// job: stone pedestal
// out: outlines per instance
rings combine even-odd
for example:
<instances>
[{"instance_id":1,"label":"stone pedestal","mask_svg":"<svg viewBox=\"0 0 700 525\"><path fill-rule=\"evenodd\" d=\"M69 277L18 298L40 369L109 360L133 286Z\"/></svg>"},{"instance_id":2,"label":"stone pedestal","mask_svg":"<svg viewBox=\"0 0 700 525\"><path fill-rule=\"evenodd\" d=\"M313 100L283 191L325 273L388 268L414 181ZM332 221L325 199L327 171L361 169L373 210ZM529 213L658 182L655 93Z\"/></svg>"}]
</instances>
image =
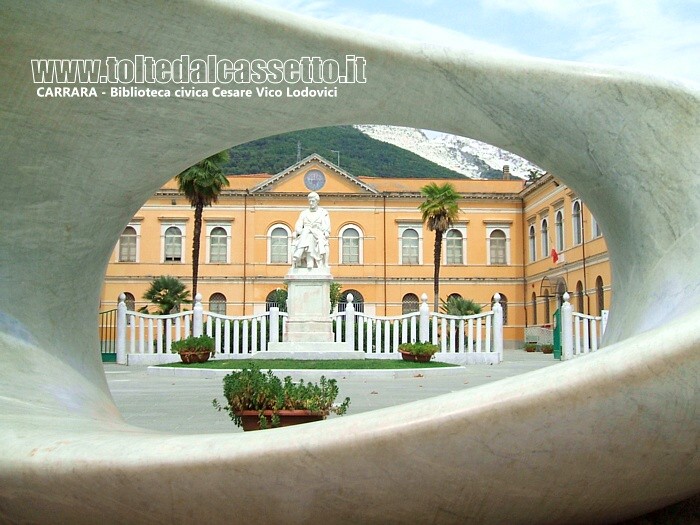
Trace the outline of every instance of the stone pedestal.
<instances>
[{"instance_id":1,"label":"stone pedestal","mask_svg":"<svg viewBox=\"0 0 700 525\"><path fill-rule=\"evenodd\" d=\"M270 342L267 351L256 354L252 357L265 358L328 359L364 358L364 352L354 352L346 343L335 343L330 314L330 286L333 279L327 267L316 268L292 267L285 277L288 293L287 299L288 319L283 342Z\"/></svg>"},{"instance_id":2,"label":"stone pedestal","mask_svg":"<svg viewBox=\"0 0 700 525\"><path fill-rule=\"evenodd\" d=\"M285 277L288 291L287 302L288 316L287 331L285 335L285 342L300 342L304 343L317 342L332 343L334 339L330 314L330 285L333 279L327 268L300 268L292 267Z\"/></svg>"}]
</instances>

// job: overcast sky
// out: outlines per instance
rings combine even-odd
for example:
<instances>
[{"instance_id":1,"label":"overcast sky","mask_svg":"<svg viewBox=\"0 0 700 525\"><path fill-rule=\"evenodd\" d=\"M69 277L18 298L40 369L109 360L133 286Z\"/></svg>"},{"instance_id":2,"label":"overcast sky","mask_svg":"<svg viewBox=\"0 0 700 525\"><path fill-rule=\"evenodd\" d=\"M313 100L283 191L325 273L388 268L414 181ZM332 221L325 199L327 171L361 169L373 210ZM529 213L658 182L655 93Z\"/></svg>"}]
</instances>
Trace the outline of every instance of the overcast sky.
<instances>
[{"instance_id":1,"label":"overcast sky","mask_svg":"<svg viewBox=\"0 0 700 525\"><path fill-rule=\"evenodd\" d=\"M385 35L455 47L496 49L539 57L626 67L645 72L700 83L700 0L371 0L257 0L259 3Z\"/></svg>"}]
</instances>

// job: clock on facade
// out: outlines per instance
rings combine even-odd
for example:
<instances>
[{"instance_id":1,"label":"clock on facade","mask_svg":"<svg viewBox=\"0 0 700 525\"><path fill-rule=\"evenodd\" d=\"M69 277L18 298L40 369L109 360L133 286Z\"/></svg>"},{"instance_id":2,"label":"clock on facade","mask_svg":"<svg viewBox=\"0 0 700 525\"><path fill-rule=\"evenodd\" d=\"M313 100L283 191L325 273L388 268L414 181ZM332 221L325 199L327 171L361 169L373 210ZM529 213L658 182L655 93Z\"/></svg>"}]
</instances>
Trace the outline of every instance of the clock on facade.
<instances>
[{"instance_id":1,"label":"clock on facade","mask_svg":"<svg viewBox=\"0 0 700 525\"><path fill-rule=\"evenodd\" d=\"M325 175L321 171L316 169L313 169L306 172L304 176L304 181L305 185L308 189L312 191L316 191L322 188L326 182Z\"/></svg>"}]
</instances>

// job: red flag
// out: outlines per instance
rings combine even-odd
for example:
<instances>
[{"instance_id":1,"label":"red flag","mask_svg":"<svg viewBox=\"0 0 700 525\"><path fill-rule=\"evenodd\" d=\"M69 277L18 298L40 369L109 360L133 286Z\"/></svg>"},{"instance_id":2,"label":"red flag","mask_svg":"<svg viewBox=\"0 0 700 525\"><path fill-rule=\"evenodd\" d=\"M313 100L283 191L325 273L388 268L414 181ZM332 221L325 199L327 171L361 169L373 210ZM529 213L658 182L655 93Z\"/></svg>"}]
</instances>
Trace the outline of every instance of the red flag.
<instances>
[{"instance_id":1,"label":"red flag","mask_svg":"<svg viewBox=\"0 0 700 525\"><path fill-rule=\"evenodd\" d=\"M555 265L559 259L559 256L555 248L552 248L551 253L552 260Z\"/></svg>"}]
</instances>

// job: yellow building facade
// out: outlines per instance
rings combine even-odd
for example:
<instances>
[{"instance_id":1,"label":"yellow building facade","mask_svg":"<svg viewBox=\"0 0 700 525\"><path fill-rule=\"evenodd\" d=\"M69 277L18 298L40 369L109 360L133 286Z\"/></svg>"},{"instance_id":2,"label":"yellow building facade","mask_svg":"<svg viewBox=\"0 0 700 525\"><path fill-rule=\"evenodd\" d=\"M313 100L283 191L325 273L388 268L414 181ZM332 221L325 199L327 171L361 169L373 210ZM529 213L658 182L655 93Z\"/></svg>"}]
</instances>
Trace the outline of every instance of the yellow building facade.
<instances>
[{"instance_id":1,"label":"yellow building facade","mask_svg":"<svg viewBox=\"0 0 700 525\"><path fill-rule=\"evenodd\" d=\"M284 287L284 277L291 265L291 240L297 216L307 205L307 193L316 190L331 219L329 263L334 280L342 286L343 297L352 292L357 306L374 315L396 315L416 310L423 293L433 305L433 260L434 234L423 225L418 207L423 200L419 189L432 180L356 177L316 154L275 175L229 176L230 186L223 191L217 204L204 210L198 286L205 308L231 315L246 315L266 310L276 290ZM596 314L609 304L611 279L606 247L595 221L576 195L548 174L528 186L521 180L450 180L461 197L459 218L443 239L440 296L444 300L454 293L488 307L496 291L503 297L505 318L504 339L509 346L521 345L525 326L549 324L560 295L568 289L575 310ZM155 276L175 275L191 288L193 210L173 179L161 188L136 214L117 243L106 273L101 310L114 308L120 293L126 293L128 306L137 309L147 303L141 298ZM553 263L551 248L556 249L559 259Z\"/></svg>"}]
</instances>

